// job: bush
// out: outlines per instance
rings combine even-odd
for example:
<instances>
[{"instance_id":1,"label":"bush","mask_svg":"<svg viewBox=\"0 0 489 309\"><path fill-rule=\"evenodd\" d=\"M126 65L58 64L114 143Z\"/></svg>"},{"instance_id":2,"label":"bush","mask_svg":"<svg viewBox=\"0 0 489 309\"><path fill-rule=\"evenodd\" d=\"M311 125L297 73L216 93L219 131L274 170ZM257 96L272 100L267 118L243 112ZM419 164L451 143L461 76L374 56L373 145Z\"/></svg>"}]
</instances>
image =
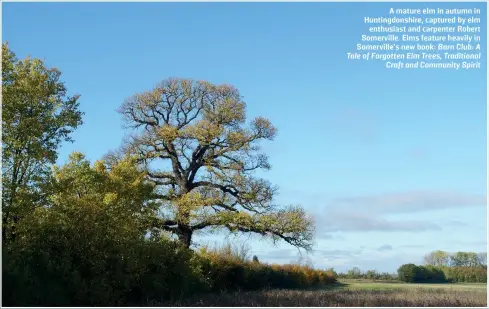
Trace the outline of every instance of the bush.
<instances>
[{"instance_id":1,"label":"bush","mask_svg":"<svg viewBox=\"0 0 489 309\"><path fill-rule=\"evenodd\" d=\"M116 226L103 225L96 221L91 223L85 222L76 227L69 223L58 213L45 214L41 211L33 220L24 220L25 228L20 228L17 241L4 247L3 256L4 304L8 306L101 306L144 305L154 301L169 301L181 299L195 293L211 291L218 292L228 290L254 290L268 288L304 288L320 286L335 282L335 275L333 271L322 271L299 265L269 265L250 260L246 257L245 250L235 250L229 246L216 250L203 249L196 253L169 239L149 240L121 230L116 234L111 229L128 228L120 224Z\"/></svg>"},{"instance_id":2,"label":"bush","mask_svg":"<svg viewBox=\"0 0 489 309\"><path fill-rule=\"evenodd\" d=\"M328 271L316 270L308 266L304 266L296 264L280 265L275 264L271 265L248 260L242 258L242 254L233 253L229 245L221 249L217 249L211 250L207 248L202 248L198 254L205 283L210 290L216 292L238 290L255 290L267 288L306 288L320 286L332 283L336 281L336 275L332 270Z\"/></svg>"},{"instance_id":3,"label":"bush","mask_svg":"<svg viewBox=\"0 0 489 309\"><path fill-rule=\"evenodd\" d=\"M29 244L22 248L11 248L4 251L3 267L4 283L4 304L10 306L98 306L137 305L153 299L166 300L173 300L189 294L193 290L197 289L198 273L191 269L191 252L172 241L151 242L146 240L132 242L116 243L105 242L103 247L93 243L93 248L88 247L89 237L85 243L78 243L76 248L70 239L61 234L53 235L42 242Z\"/></svg>"},{"instance_id":4,"label":"bush","mask_svg":"<svg viewBox=\"0 0 489 309\"><path fill-rule=\"evenodd\" d=\"M414 264L405 264L401 266L400 266L397 272L398 272L398 276L399 280L406 282L418 282L422 276L420 268L418 267Z\"/></svg>"},{"instance_id":5,"label":"bush","mask_svg":"<svg viewBox=\"0 0 489 309\"><path fill-rule=\"evenodd\" d=\"M452 282L459 282L480 283L487 283L487 268L485 267L477 266L473 267L461 266L459 267L442 267L441 269L444 273L447 279Z\"/></svg>"},{"instance_id":6,"label":"bush","mask_svg":"<svg viewBox=\"0 0 489 309\"><path fill-rule=\"evenodd\" d=\"M405 264L398 269L399 279L406 282L460 282L483 283L487 283L487 268L479 266L470 267L466 266L453 267L443 266L417 266L413 264Z\"/></svg>"},{"instance_id":7,"label":"bush","mask_svg":"<svg viewBox=\"0 0 489 309\"><path fill-rule=\"evenodd\" d=\"M432 266L418 266L414 264L403 264L398 270L398 274L399 280L406 282L432 283L439 282L446 282L447 280L446 276L442 269Z\"/></svg>"},{"instance_id":8,"label":"bush","mask_svg":"<svg viewBox=\"0 0 489 309\"><path fill-rule=\"evenodd\" d=\"M3 271L4 283L3 288L4 304L8 306L112 306L129 304L138 305L152 299L170 300L189 294L200 282L199 268L192 265L192 251L182 247L177 243L167 239L156 241L145 239L138 230L137 224L130 220L118 220L107 211L108 207L95 207L93 203L83 207L48 209L39 208L30 216L25 218L19 223L15 242L3 244Z\"/></svg>"},{"instance_id":9,"label":"bush","mask_svg":"<svg viewBox=\"0 0 489 309\"><path fill-rule=\"evenodd\" d=\"M423 276L422 281L425 282L429 282L436 283L444 282L448 281L443 270L437 267L429 265L430 266L419 266L421 270Z\"/></svg>"}]
</instances>

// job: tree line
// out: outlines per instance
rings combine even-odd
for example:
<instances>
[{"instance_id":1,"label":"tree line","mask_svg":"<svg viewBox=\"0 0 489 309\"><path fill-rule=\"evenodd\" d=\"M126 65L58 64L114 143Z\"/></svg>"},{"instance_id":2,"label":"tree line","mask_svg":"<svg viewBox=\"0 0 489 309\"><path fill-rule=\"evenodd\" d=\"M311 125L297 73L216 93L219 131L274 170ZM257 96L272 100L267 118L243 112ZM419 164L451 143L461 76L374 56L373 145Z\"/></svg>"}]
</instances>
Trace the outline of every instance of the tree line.
<instances>
[{"instance_id":1,"label":"tree line","mask_svg":"<svg viewBox=\"0 0 489 309\"><path fill-rule=\"evenodd\" d=\"M395 274L391 274L386 272L381 273L375 270L362 271L359 267L355 267L343 273L338 273L337 277L343 279L395 280L407 282L478 282L480 283L487 282L487 252L457 252L451 253L439 250L427 253L424 257L424 265L416 265L411 263L401 265Z\"/></svg>"},{"instance_id":2,"label":"tree line","mask_svg":"<svg viewBox=\"0 0 489 309\"><path fill-rule=\"evenodd\" d=\"M451 253L441 250L437 250L429 253L424 256L424 265L405 264L398 268L398 276L399 280L407 282L474 282L483 283L487 282L487 252L482 252L478 253L472 252L457 252Z\"/></svg>"},{"instance_id":3,"label":"tree line","mask_svg":"<svg viewBox=\"0 0 489 309\"><path fill-rule=\"evenodd\" d=\"M487 267L469 266L440 266L426 265L404 264L398 268L398 279L405 282L420 283L433 283L456 282L479 283L487 283Z\"/></svg>"},{"instance_id":4,"label":"tree line","mask_svg":"<svg viewBox=\"0 0 489 309\"><path fill-rule=\"evenodd\" d=\"M444 251L440 250L436 250L429 253L424 256L424 263L427 265L452 267L456 266L461 267L487 267L487 252L482 252L478 253L474 252L457 252L451 253Z\"/></svg>"},{"instance_id":5,"label":"tree line","mask_svg":"<svg viewBox=\"0 0 489 309\"><path fill-rule=\"evenodd\" d=\"M353 267L353 268L347 271L346 273L342 272L337 274L338 279L339 278L348 279L359 279L380 280L397 280L397 274L393 274L388 272L380 272L374 269L370 270L364 271L357 267Z\"/></svg>"}]
</instances>

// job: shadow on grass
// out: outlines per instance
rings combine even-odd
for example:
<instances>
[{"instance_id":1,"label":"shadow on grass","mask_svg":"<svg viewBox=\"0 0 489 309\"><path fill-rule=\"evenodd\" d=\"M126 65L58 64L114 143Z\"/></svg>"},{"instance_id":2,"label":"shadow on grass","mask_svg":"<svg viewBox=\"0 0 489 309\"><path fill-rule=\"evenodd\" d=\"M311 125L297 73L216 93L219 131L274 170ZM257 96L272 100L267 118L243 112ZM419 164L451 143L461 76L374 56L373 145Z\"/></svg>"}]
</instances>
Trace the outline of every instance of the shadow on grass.
<instances>
[{"instance_id":1,"label":"shadow on grass","mask_svg":"<svg viewBox=\"0 0 489 309\"><path fill-rule=\"evenodd\" d=\"M335 283L319 287L304 289L298 289L296 290L302 291L306 290L310 291L327 290L342 290L347 288L352 285L351 284L343 282L337 282Z\"/></svg>"}]
</instances>

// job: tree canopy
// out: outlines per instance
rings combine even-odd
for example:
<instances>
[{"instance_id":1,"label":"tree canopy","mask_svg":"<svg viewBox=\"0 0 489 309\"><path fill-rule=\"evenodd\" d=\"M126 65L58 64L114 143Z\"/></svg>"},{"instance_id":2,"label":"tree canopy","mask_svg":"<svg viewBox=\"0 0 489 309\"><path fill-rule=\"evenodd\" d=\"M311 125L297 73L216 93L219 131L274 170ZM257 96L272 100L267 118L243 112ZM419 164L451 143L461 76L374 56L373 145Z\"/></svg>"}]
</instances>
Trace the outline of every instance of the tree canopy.
<instances>
[{"instance_id":1,"label":"tree canopy","mask_svg":"<svg viewBox=\"0 0 489 309\"><path fill-rule=\"evenodd\" d=\"M61 73L55 68L47 68L42 60L28 57L23 60L18 60L13 52L9 50L8 46L5 42L2 46L2 171L3 178L2 183L3 236L5 240L13 236L13 226L25 213L30 211L37 206L45 204L48 190L44 188L50 175L49 166L57 160L57 149L63 141L71 141L70 135L82 122L78 95L68 96L64 83L60 79Z\"/></svg>"},{"instance_id":2,"label":"tree canopy","mask_svg":"<svg viewBox=\"0 0 489 309\"><path fill-rule=\"evenodd\" d=\"M459 266L466 267L487 266L487 253L485 252L475 253L477 252L459 252L451 253L440 250L436 250L425 255L424 259L425 265L442 266L452 266L456 267Z\"/></svg>"},{"instance_id":3,"label":"tree canopy","mask_svg":"<svg viewBox=\"0 0 489 309\"><path fill-rule=\"evenodd\" d=\"M233 232L256 233L276 241L282 240L299 248L311 249L313 237L313 221L300 206L279 206L273 200L278 188L256 175L256 171L270 169L267 157L261 150L260 141L273 139L277 131L266 118L258 117L247 123L245 115L246 106L236 88L226 85L213 85L207 82L178 79L165 80L150 91L134 95L126 100L120 110L132 131L122 150L111 153L92 164L81 152L72 153L65 165L56 165L59 147L65 142L72 142L71 134L82 122L78 95L70 96L57 69L47 67L42 60L28 57L20 61L3 43L2 71L3 83L2 203L3 269L5 303L12 305L90 306L147 304L155 300L183 298L194 293L232 289L252 289L270 287L320 286L336 281L333 273L315 270L305 266L273 266L249 261L246 251L234 252L234 247L214 251L201 248L200 252L189 249L194 232L223 228Z\"/></svg>"},{"instance_id":4,"label":"tree canopy","mask_svg":"<svg viewBox=\"0 0 489 309\"><path fill-rule=\"evenodd\" d=\"M52 182L53 192L49 197L49 207L38 207L20 222L18 232L23 238L41 242L47 226L58 229L58 234L71 238L71 242L82 243L80 237L90 239L90 243L94 246L103 246L103 240L108 238L112 240L121 242L131 240L144 239L148 230L148 223L153 216L158 207L157 202L151 201L151 194L154 186L146 181L144 177L144 171L139 170L134 161L128 157L122 159L117 164L111 165L101 160L91 165L83 154L75 152L70 155L68 163L60 167L54 165Z\"/></svg>"},{"instance_id":5,"label":"tree canopy","mask_svg":"<svg viewBox=\"0 0 489 309\"><path fill-rule=\"evenodd\" d=\"M274 203L274 198L277 188L264 179L257 177L253 172L270 168L267 156L261 150L259 141L272 140L276 134L276 128L266 118L258 117L246 124L246 105L237 89L229 85L214 85L208 82L185 79L166 79L151 90L133 95L122 104L119 111L123 115L127 127L132 129L131 134L123 148L125 152L136 156L139 163L146 168L148 177L156 186L154 197L163 203L162 215L154 220L153 227L174 233L184 245L190 246L193 233L199 230L225 228L232 232L247 232L256 233L275 240L282 240L297 247L310 249L313 238L313 221L300 206L283 207Z\"/></svg>"}]
</instances>

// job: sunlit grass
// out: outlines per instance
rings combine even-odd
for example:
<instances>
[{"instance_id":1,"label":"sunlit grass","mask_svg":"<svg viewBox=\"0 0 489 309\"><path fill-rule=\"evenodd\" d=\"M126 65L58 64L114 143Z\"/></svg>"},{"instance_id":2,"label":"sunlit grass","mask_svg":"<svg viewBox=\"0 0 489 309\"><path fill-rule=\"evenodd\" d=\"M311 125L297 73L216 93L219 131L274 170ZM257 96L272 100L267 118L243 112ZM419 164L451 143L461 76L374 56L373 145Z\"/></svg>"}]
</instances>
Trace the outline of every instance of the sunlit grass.
<instances>
[{"instance_id":1,"label":"sunlit grass","mask_svg":"<svg viewBox=\"0 0 489 309\"><path fill-rule=\"evenodd\" d=\"M309 306L326 307L336 306L353 307L369 306L374 307L379 306L394 307L487 307L487 284L419 284L397 283L386 283L369 281L361 282L349 282L340 282L321 289L304 291L294 290L276 290L226 293L218 294L208 294L187 299L175 303L161 304L154 305L188 306L264 306L305 307Z\"/></svg>"}]
</instances>

